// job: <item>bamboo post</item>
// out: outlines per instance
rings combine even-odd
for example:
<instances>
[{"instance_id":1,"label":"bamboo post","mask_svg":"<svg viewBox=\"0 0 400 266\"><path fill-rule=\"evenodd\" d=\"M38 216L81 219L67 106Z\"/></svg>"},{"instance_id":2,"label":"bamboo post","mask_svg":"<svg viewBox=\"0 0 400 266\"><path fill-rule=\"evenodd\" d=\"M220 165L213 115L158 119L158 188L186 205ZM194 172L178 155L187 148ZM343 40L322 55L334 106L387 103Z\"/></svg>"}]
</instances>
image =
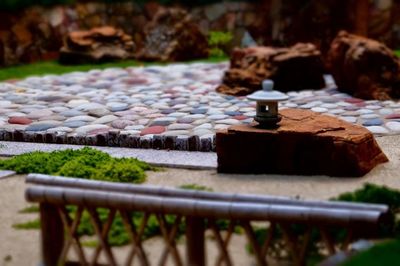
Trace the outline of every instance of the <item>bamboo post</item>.
<instances>
[{"instance_id":1,"label":"bamboo post","mask_svg":"<svg viewBox=\"0 0 400 266\"><path fill-rule=\"evenodd\" d=\"M186 219L186 245L187 265L192 266L205 266L205 248L204 225L204 220L199 217L188 216Z\"/></svg>"},{"instance_id":2,"label":"bamboo post","mask_svg":"<svg viewBox=\"0 0 400 266\"><path fill-rule=\"evenodd\" d=\"M42 255L43 265L47 266L58 265L59 259L62 252L63 247L64 243L64 228L56 206L46 203L41 203L40 206L41 231L41 235Z\"/></svg>"}]
</instances>

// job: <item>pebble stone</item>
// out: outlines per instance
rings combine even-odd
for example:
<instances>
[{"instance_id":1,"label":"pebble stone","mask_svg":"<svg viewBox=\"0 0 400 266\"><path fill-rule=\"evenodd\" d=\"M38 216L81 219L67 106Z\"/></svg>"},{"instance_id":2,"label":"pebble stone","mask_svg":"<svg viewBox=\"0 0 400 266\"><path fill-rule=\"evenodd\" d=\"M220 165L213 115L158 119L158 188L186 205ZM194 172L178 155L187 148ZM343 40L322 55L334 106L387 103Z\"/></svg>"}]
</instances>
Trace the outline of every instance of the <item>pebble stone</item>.
<instances>
[{"instance_id":1,"label":"pebble stone","mask_svg":"<svg viewBox=\"0 0 400 266\"><path fill-rule=\"evenodd\" d=\"M255 104L244 97L238 97L223 95L216 92L215 87L220 84L224 73L228 68L228 62L212 64L204 63L180 64L133 68L113 68L83 72L75 72L62 75L46 75L42 77L33 77L11 83L0 83L0 92L2 96L0 103L0 126L5 130L22 130L25 139L32 141L33 132L44 132L52 134L62 142L68 139L78 142L85 135L91 138L94 144L103 145L115 145L120 137L121 144L145 148L167 146L177 149L198 149L204 151L215 149L214 137L217 130L225 129L232 125L253 123L255 113ZM373 134L400 134L400 103L396 101L365 101L337 91L331 76L326 76L328 87L317 91L309 90L288 92L289 100L280 103L280 108L300 108L338 117L350 123L366 126Z\"/></svg>"}]
</instances>

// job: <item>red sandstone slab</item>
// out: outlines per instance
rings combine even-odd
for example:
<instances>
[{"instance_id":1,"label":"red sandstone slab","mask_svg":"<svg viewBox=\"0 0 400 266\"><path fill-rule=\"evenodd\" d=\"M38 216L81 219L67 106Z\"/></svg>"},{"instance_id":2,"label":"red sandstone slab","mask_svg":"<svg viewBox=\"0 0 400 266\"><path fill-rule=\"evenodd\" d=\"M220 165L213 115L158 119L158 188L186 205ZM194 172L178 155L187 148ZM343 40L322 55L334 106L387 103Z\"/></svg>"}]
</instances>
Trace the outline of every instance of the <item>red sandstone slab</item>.
<instances>
[{"instance_id":1,"label":"red sandstone slab","mask_svg":"<svg viewBox=\"0 0 400 266\"><path fill-rule=\"evenodd\" d=\"M306 110L292 109L285 109L280 112L282 120L278 129L262 129L246 125L238 125L232 126L226 130L217 132L216 145L218 160L218 172L229 173L259 173L305 175L354 176L363 176L377 165L388 161L386 155L382 152L371 133L363 127L351 124L337 118L320 114Z\"/></svg>"}]
</instances>

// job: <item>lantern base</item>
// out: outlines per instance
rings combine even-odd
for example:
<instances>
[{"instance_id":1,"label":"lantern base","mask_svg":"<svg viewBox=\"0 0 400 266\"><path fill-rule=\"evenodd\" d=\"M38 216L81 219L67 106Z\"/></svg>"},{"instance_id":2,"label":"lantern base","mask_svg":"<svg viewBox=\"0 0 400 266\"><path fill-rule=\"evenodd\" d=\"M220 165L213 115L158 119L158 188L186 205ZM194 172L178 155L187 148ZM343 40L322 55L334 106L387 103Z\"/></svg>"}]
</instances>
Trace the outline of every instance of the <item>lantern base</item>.
<instances>
[{"instance_id":1,"label":"lantern base","mask_svg":"<svg viewBox=\"0 0 400 266\"><path fill-rule=\"evenodd\" d=\"M258 128L262 128L267 129L276 128L280 126L276 123L279 123L282 119L283 118L279 115L275 117L254 116L254 120L259 123L257 126Z\"/></svg>"},{"instance_id":2,"label":"lantern base","mask_svg":"<svg viewBox=\"0 0 400 266\"><path fill-rule=\"evenodd\" d=\"M256 125L234 125L225 130L217 132L216 141L216 147L218 159L218 172L225 173L270 174L301 175L320 175L353 177L362 176L379 164L388 161L386 155L382 152L371 133L363 127L351 124L337 118L324 115L306 110L292 109L285 109L280 112L282 119L277 128L260 128Z\"/></svg>"}]
</instances>

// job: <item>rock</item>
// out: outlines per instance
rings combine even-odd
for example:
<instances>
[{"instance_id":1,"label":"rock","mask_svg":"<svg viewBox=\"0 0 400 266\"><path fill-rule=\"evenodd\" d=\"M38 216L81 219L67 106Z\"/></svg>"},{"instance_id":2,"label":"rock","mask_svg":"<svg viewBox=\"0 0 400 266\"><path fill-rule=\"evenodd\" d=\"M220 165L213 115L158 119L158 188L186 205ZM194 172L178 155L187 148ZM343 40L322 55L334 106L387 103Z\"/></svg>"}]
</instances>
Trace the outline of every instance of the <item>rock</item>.
<instances>
[{"instance_id":1,"label":"rock","mask_svg":"<svg viewBox=\"0 0 400 266\"><path fill-rule=\"evenodd\" d=\"M30 124L25 130L28 131L43 131L47 130L51 128L57 127L61 125L61 122L57 121L43 121L39 122L35 122Z\"/></svg>"},{"instance_id":2,"label":"rock","mask_svg":"<svg viewBox=\"0 0 400 266\"><path fill-rule=\"evenodd\" d=\"M119 119L112 121L111 126L114 128L120 129L124 129L129 126L134 125L134 122L129 120Z\"/></svg>"},{"instance_id":3,"label":"rock","mask_svg":"<svg viewBox=\"0 0 400 266\"><path fill-rule=\"evenodd\" d=\"M380 149L371 133L363 127L350 124L342 120L310 111L297 109L286 109L281 111L282 120L278 129L261 129L248 125L235 125L217 133L216 140L216 146L218 158L218 171L228 173L261 173L276 174L309 175L349 176L358 177L364 175L377 165L388 161L387 157Z\"/></svg>"},{"instance_id":4,"label":"rock","mask_svg":"<svg viewBox=\"0 0 400 266\"><path fill-rule=\"evenodd\" d=\"M94 131L98 130L109 129L109 126L100 124L94 124L92 125L87 125L76 128L75 132L79 134L87 134Z\"/></svg>"},{"instance_id":5,"label":"rock","mask_svg":"<svg viewBox=\"0 0 400 266\"><path fill-rule=\"evenodd\" d=\"M160 9L151 21L146 26L144 30L145 39L144 48L136 55L140 60L149 61L182 61L206 58L208 57L208 42L206 37L200 30L198 25L192 21L191 17L187 12L182 9L176 8L167 8L163 9Z\"/></svg>"},{"instance_id":6,"label":"rock","mask_svg":"<svg viewBox=\"0 0 400 266\"><path fill-rule=\"evenodd\" d=\"M282 91L289 91L309 89L320 89L325 85L323 75L324 69L320 53L313 44L307 43L299 43L291 47L287 48L261 47L252 47L234 50L230 60L230 69L226 71L223 80L223 84L216 88L218 92L230 95L247 95L257 90L261 89L261 82L265 79L272 79L275 83L274 89Z\"/></svg>"},{"instance_id":7,"label":"rock","mask_svg":"<svg viewBox=\"0 0 400 266\"><path fill-rule=\"evenodd\" d=\"M123 30L114 28L109 26L103 26L105 27L93 28L88 31L78 31L70 32L67 37L64 46L61 48L59 62L64 64L98 63L113 60L122 60L132 58L134 57L135 47L132 37L124 33Z\"/></svg>"},{"instance_id":8,"label":"rock","mask_svg":"<svg viewBox=\"0 0 400 266\"><path fill-rule=\"evenodd\" d=\"M24 117L10 117L8 121L9 124L16 124L27 125L32 123L32 120L28 118Z\"/></svg>"},{"instance_id":9,"label":"rock","mask_svg":"<svg viewBox=\"0 0 400 266\"><path fill-rule=\"evenodd\" d=\"M365 99L375 99L379 100L396 99L400 98L400 59L384 44L374 40L355 35L342 31L337 36L332 43L327 56L327 67L332 74L334 78L339 90L357 97Z\"/></svg>"},{"instance_id":10,"label":"rock","mask_svg":"<svg viewBox=\"0 0 400 266\"><path fill-rule=\"evenodd\" d=\"M93 120L93 124L106 124L118 119L118 117L113 115L106 115L106 116L99 118L94 121Z\"/></svg>"},{"instance_id":11,"label":"rock","mask_svg":"<svg viewBox=\"0 0 400 266\"><path fill-rule=\"evenodd\" d=\"M166 131L166 128L163 126L150 126L152 127L145 128L142 130L141 131L140 135L143 136L145 135L160 134Z\"/></svg>"}]
</instances>

